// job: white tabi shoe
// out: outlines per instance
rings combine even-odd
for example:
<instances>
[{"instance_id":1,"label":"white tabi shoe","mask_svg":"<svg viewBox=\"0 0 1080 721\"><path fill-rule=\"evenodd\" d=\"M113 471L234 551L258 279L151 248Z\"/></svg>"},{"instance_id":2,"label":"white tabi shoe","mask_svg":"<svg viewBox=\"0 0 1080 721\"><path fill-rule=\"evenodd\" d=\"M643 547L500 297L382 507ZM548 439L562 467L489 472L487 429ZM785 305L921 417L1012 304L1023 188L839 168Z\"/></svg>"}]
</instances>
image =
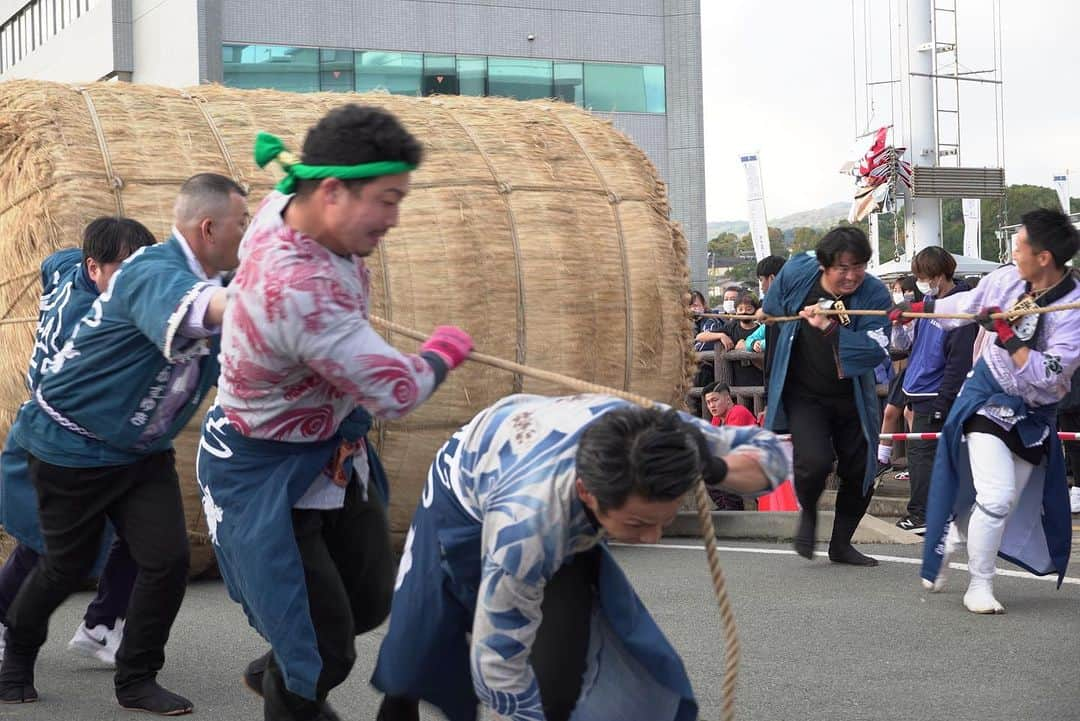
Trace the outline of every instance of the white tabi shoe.
<instances>
[{"instance_id":1,"label":"white tabi shoe","mask_svg":"<svg viewBox=\"0 0 1080 721\"><path fill-rule=\"evenodd\" d=\"M942 562L936 579L932 582L925 579L922 580L923 587L931 593L939 593L945 590L946 584L950 569L949 564L951 557L954 556L960 544L959 533L956 527L955 523L950 523L946 534Z\"/></svg>"},{"instance_id":2,"label":"white tabi shoe","mask_svg":"<svg viewBox=\"0 0 1080 721\"><path fill-rule=\"evenodd\" d=\"M971 612L979 614L1005 614L1005 607L993 596L992 582L972 579L968 589L963 598L964 605Z\"/></svg>"}]
</instances>

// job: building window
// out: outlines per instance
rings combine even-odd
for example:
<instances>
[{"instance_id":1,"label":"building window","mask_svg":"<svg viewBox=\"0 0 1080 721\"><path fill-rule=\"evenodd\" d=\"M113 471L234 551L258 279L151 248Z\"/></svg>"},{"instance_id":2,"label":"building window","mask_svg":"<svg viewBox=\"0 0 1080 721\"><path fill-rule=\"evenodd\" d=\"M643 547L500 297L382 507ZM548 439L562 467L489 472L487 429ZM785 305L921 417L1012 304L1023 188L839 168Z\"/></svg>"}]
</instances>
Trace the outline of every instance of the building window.
<instances>
[{"instance_id":1,"label":"building window","mask_svg":"<svg viewBox=\"0 0 1080 721\"><path fill-rule=\"evenodd\" d=\"M316 91L320 88L319 65L319 50L312 48L300 48L281 46L248 45L239 47L239 58L236 51L227 46L223 52L224 82L228 85L241 88L269 88L294 92L307 92Z\"/></svg>"},{"instance_id":2,"label":"building window","mask_svg":"<svg viewBox=\"0 0 1080 721\"><path fill-rule=\"evenodd\" d=\"M353 91L355 86L354 69L354 59L352 50L331 49L320 49L319 56L320 89L324 91L349 92Z\"/></svg>"},{"instance_id":3,"label":"building window","mask_svg":"<svg viewBox=\"0 0 1080 721\"><path fill-rule=\"evenodd\" d=\"M664 70L662 66L587 63L584 67L585 106L593 110L609 112L636 112L665 113Z\"/></svg>"},{"instance_id":4,"label":"building window","mask_svg":"<svg viewBox=\"0 0 1080 721\"><path fill-rule=\"evenodd\" d=\"M396 94L417 96L421 94L423 71L423 55L416 53L393 53L373 51L360 51L355 53L356 90L360 92L383 90Z\"/></svg>"},{"instance_id":5,"label":"building window","mask_svg":"<svg viewBox=\"0 0 1080 721\"><path fill-rule=\"evenodd\" d=\"M553 97L553 62L549 60L539 60L516 58L502 58L490 57L488 61L488 86L490 95L516 98L522 100L549 98Z\"/></svg>"},{"instance_id":6,"label":"building window","mask_svg":"<svg viewBox=\"0 0 1080 721\"><path fill-rule=\"evenodd\" d=\"M471 96L488 96L487 79L487 58L482 56L459 56L457 58L457 70L459 94Z\"/></svg>"},{"instance_id":7,"label":"building window","mask_svg":"<svg viewBox=\"0 0 1080 721\"><path fill-rule=\"evenodd\" d=\"M554 67L554 97L580 107L584 105L584 86L583 63L577 63L555 62Z\"/></svg>"},{"instance_id":8,"label":"building window","mask_svg":"<svg viewBox=\"0 0 1080 721\"><path fill-rule=\"evenodd\" d=\"M456 58L452 55L433 55L425 54L423 62L423 96L436 94L451 95L458 95L458 79Z\"/></svg>"}]
</instances>

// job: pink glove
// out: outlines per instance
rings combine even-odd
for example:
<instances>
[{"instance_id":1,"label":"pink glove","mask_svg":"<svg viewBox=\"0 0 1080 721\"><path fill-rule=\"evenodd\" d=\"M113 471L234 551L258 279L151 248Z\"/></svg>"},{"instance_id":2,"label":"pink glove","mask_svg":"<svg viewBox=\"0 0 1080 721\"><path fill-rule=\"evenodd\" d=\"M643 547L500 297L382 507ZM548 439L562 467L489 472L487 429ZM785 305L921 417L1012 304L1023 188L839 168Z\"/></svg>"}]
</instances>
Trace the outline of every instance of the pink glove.
<instances>
[{"instance_id":1,"label":"pink glove","mask_svg":"<svg viewBox=\"0 0 1080 721\"><path fill-rule=\"evenodd\" d=\"M421 352L429 351L438 354L446 363L449 369L453 370L462 364L468 357L473 348L473 342L470 336L463 330L455 326L438 326L421 347Z\"/></svg>"}]
</instances>

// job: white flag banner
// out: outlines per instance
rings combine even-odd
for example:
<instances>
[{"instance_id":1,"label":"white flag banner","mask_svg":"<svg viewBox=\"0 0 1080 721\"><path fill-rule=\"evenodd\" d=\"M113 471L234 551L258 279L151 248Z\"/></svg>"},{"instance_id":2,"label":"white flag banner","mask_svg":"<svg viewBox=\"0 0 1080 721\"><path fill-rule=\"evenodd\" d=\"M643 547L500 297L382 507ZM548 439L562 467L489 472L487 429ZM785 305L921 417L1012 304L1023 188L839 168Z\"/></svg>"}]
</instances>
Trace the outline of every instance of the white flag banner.
<instances>
[{"instance_id":1,"label":"white flag banner","mask_svg":"<svg viewBox=\"0 0 1080 721\"><path fill-rule=\"evenodd\" d=\"M972 258L981 258L981 200L964 198L962 202L964 224L963 255Z\"/></svg>"},{"instance_id":2,"label":"white flag banner","mask_svg":"<svg viewBox=\"0 0 1080 721\"><path fill-rule=\"evenodd\" d=\"M749 205L749 223L756 259L760 260L771 254L764 200L763 186L758 155L756 152L740 154L740 159L746 173L748 207Z\"/></svg>"},{"instance_id":3,"label":"white flag banner","mask_svg":"<svg viewBox=\"0 0 1080 721\"><path fill-rule=\"evenodd\" d=\"M870 260L868 264L868 269L872 270L880 264L880 246L879 223L879 213L873 213L868 216L869 224L869 240L872 248L872 252Z\"/></svg>"},{"instance_id":4,"label":"white flag banner","mask_svg":"<svg viewBox=\"0 0 1080 721\"><path fill-rule=\"evenodd\" d=\"M1063 211L1066 215L1070 214L1070 201L1069 174L1067 170L1061 173L1056 173L1053 177L1052 185L1058 196Z\"/></svg>"}]
</instances>

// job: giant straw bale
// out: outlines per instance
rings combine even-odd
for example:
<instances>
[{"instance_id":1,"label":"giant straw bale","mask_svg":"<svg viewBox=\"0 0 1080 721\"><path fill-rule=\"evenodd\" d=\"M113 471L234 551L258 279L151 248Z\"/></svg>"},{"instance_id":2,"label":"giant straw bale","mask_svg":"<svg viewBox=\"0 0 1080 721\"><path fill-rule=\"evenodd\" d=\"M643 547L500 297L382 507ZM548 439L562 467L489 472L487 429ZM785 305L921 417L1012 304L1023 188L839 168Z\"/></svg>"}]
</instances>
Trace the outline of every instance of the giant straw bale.
<instances>
[{"instance_id":1,"label":"giant straw bale","mask_svg":"<svg viewBox=\"0 0 1080 721\"><path fill-rule=\"evenodd\" d=\"M483 352L671 403L681 402L691 329L683 308L687 280L685 240L669 219L665 188L645 155L611 125L565 103L465 97L416 98L381 94L296 94L202 86L187 91L120 83L74 86L32 81L0 83L0 256L7 260L0 278L0 318L30 317L36 313L39 262L54 250L79 244L83 226L97 215L122 214L141 220L161 239L170 231L172 201L180 184L193 173L211 171L231 176L250 188L252 210L278 179L276 173L255 167L251 148L257 131L273 132L299 152L305 132L328 109L349 102L377 104L395 113L424 143L426 154L403 208L401 222L369 260L373 278L371 313L426 332L439 323L467 328ZM392 483L392 526L398 535L406 529L435 450L452 431L483 407L512 392L565 393L566 389L474 363L451 375L433 399L402 421L380 425L375 436ZM33 323L0 325L0 431L5 432L18 405L27 397L22 378L32 343ZM198 425L194 420L177 444L192 540L194 573L211 563L192 470ZM416 350L416 342L395 335L390 341L404 350Z\"/></svg>"}]
</instances>

